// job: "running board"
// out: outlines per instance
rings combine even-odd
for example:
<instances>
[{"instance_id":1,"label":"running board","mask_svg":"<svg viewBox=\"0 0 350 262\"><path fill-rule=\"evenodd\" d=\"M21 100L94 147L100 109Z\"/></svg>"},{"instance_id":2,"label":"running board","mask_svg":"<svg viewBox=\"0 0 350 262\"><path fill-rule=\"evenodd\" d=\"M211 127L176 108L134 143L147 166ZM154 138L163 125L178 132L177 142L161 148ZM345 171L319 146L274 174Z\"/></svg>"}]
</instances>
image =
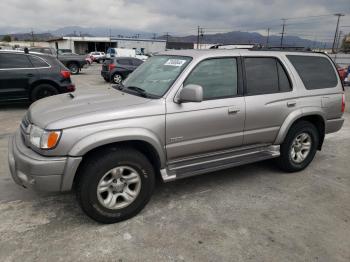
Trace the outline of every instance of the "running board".
<instances>
[{"instance_id":1,"label":"running board","mask_svg":"<svg viewBox=\"0 0 350 262\"><path fill-rule=\"evenodd\" d=\"M198 156L184 158L172 161L167 164L167 168L160 170L163 180L166 182L201 174L246 164L269 159L280 156L280 145L260 145L258 146L248 146L243 148L227 150L208 154L196 155Z\"/></svg>"}]
</instances>

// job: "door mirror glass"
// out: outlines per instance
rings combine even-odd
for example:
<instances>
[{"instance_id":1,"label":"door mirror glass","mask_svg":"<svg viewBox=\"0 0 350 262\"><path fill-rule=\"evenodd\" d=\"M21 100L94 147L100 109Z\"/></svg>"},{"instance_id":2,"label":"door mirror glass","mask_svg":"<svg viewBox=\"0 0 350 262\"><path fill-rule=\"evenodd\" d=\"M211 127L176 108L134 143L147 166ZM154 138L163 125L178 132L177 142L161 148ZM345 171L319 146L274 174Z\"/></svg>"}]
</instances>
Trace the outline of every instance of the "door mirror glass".
<instances>
[{"instance_id":1,"label":"door mirror glass","mask_svg":"<svg viewBox=\"0 0 350 262\"><path fill-rule=\"evenodd\" d=\"M193 84L187 84L180 92L180 93L178 97L178 102L182 103L183 102L201 102L203 99L203 90L202 86Z\"/></svg>"}]
</instances>

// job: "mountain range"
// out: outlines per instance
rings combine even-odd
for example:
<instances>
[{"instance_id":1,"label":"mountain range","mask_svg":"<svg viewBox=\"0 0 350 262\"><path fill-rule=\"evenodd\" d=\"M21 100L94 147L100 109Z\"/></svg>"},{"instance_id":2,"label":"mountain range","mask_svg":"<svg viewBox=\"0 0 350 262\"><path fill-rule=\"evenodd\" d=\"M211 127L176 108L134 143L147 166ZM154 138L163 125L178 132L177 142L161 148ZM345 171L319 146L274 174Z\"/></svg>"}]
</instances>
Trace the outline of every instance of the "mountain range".
<instances>
[{"instance_id":1,"label":"mountain range","mask_svg":"<svg viewBox=\"0 0 350 262\"><path fill-rule=\"evenodd\" d=\"M117 37L133 37L137 36L143 38L150 38L154 37L154 34L149 32L142 32L134 30L128 30L121 28L110 28L112 29L97 27L91 28L76 26L72 26L68 27L64 27L49 31L37 31L33 34L35 40L45 41L46 40L61 36L109 36L109 35ZM206 34L199 38L201 43L222 44L259 44L266 45L266 36L256 32L252 32L232 31L233 32L210 34ZM320 47L322 48L331 46L331 43L320 42L298 37L299 36L286 35L283 42L285 46L292 46L316 48ZM0 39L2 39L3 35L9 34L14 38L21 40L31 40L33 36L31 33L20 33L23 32L31 32L31 29L27 29L11 27L0 27ZM167 39L172 42L176 41L181 42L188 42L197 43L197 35L177 36L172 35L168 36L163 35L156 38L161 39ZM269 40L269 46L280 46L280 35L270 35Z\"/></svg>"}]
</instances>

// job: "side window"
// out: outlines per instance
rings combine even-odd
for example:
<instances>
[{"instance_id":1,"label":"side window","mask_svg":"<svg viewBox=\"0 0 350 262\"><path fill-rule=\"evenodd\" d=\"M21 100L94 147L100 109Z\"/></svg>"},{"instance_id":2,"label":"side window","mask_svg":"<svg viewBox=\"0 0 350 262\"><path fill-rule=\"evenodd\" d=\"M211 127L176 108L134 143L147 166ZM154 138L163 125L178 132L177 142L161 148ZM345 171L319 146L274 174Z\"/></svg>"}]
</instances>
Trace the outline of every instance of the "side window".
<instances>
[{"instance_id":1,"label":"side window","mask_svg":"<svg viewBox=\"0 0 350 262\"><path fill-rule=\"evenodd\" d=\"M221 98L230 97L237 95L237 63L235 58L217 58L205 60L199 63L184 82L184 86L191 84L195 84L203 86L203 96L204 100L213 99L217 99Z\"/></svg>"},{"instance_id":2,"label":"side window","mask_svg":"<svg viewBox=\"0 0 350 262\"><path fill-rule=\"evenodd\" d=\"M118 64L123 65L130 65L131 63L132 62L128 59L118 59L117 62Z\"/></svg>"},{"instance_id":3,"label":"side window","mask_svg":"<svg viewBox=\"0 0 350 262\"><path fill-rule=\"evenodd\" d=\"M291 55L287 55L287 57L295 68L304 84L305 88L310 90L314 89L318 89L335 87L338 83L338 79L336 75L333 67L328 59L324 57L314 56Z\"/></svg>"},{"instance_id":4,"label":"side window","mask_svg":"<svg viewBox=\"0 0 350 262\"><path fill-rule=\"evenodd\" d=\"M34 56L29 56L30 60L34 67L48 67L49 65L42 59L38 57Z\"/></svg>"},{"instance_id":5,"label":"side window","mask_svg":"<svg viewBox=\"0 0 350 262\"><path fill-rule=\"evenodd\" d=\"M278 75L277 71L276 62L274 58L266 58L260 57L262 58L245 58L244 60L246 75L246 86L247 90L246 91L248 95L266 94L279 92L278 83Z\"/></svg>"},{"instance_id":6,"label":"side window","mask_svg":"<svg viewBox=\"0 0 350 262\"><path fill-rule=\"evenodd\" d=\"M279 88L280 92L287 92L292 90L291 83L290 85L290 81L285 70L282 66L280 62L276 60L278 73L279 84Z\"/></svg>"},{"instance_id":7,"label":"side window","mask_svg":"<svg viewBox=\"0 0 350 262\"><path fill-rule=\"evenodd\" d=\"M142 64L144 62L142 60L136 59L132 59L132 63L134 66L138 66Z\"/></svg>"},{"instance_id":8,"label":"side window","mask_svg":"<svg viewBox=\"0 0 350 262\"><path fill-rule=\"evenodd\" d=\"M31 68L33 67L28 58L27 55L21 54L6 54L2 53L4 54L0 54L0 68L2 69L21 68Z\"/></svg>"},{"instance_id":9,"label":"side window","mask_svg":"<svg viewBox=\"0 0 350 262\"><path fill-rule=\"evenodd\" d=\"M244 61L246 76L246 94L251 95L268 94L282 92L287 92L291 90L291 85L287 74L282 66L278 60L274 58L258 57L252 58L245 58Z\"/></svg>"}]
</instances>

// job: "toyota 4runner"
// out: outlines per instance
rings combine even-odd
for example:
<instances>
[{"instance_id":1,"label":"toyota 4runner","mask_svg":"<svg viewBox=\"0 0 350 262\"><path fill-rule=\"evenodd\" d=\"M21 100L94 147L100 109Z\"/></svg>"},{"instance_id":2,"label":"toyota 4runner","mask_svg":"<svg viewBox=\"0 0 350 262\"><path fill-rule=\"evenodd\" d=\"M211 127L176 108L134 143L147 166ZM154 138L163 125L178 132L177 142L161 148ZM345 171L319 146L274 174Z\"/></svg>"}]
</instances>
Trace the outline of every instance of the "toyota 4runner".
<instances>
[{"instance_id":1,"label":"toyota 4runner","mask_svg":"<svg viewBox=\"0 0 350 262\"><path fill-rule=\"evenodd\" d=\"M122 84L95 94L64 94L43 99L33 104L24 117L19 129L9 141L9 165L14 181L22 186L47 191L68 191L75 187L78 200L86 214L97 221L104 223L118 222L136 215L150 199L158 175L165 182L213 171L263 160L274 158L279 167L288 172L300 171L309 165L317 151L321 149L326 134L338 131L343 125L343 115L345 104L344 91L335 67L329 57L320 53L243 50L187 50L165 52L149 59L134 71Z\"/></svg>"}]
</instances>

